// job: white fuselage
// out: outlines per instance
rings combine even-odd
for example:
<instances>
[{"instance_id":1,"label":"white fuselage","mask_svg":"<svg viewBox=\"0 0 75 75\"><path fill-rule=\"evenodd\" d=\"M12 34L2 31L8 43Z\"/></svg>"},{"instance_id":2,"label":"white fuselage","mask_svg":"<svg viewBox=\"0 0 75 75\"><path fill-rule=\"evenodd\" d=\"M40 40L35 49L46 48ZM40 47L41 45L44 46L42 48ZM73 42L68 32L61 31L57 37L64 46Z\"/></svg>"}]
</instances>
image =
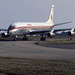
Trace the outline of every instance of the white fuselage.
<instances>
[{"instance_id":1,"label":"white fuselage","mask_svg":"<svg viewBox=\"0 0 75 75\"><path fill-rule=\"evenodd\" d=\"M15 23L11 25L11 29L10 27L10 25L8 29L10 34L15 35L27 34L27 33L37 30L44 30L51 29L53 26L54 25L46 22L42 23L43 22L39 23L33 22L34 23L28 22L30 23L19 22L17 23Z\"/></svg>"}]
</instances>

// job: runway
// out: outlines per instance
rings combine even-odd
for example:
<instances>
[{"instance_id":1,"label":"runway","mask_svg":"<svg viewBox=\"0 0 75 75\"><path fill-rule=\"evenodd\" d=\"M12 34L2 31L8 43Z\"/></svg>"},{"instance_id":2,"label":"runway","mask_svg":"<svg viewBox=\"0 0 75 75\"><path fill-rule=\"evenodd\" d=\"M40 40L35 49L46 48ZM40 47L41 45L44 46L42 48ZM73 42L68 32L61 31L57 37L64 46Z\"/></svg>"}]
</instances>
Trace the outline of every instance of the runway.
<instances>
[{"instance_id":1,"label":"runway","mask_svg":"<svg viewBox=\"0 0 75 75\"><path fill-rule=\"evenodd\" d=\"M38 41L14 41L16 42L12 41L3 41L5 42L1 41L0 44L0 56L11 57L25 58L34 59L43 59L58 60L62 60L75 61L75 50L71 49L65 49L57 48L45 47L34 44Z\"/></svg>"}]
</instances>

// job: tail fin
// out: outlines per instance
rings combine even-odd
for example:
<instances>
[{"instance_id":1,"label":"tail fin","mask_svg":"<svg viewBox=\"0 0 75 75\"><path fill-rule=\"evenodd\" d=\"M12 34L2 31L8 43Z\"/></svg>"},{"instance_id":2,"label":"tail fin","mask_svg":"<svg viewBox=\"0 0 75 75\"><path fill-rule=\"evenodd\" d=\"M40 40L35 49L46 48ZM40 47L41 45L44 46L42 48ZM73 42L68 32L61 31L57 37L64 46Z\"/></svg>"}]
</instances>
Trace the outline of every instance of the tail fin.
<instances>
[{"instance_id":1,"label":"tail fin","mask_svg":"<svg viewBox=\"0 0 75 75\"><path fill-rule=\"evenodd\" d=\"M53 17L54 9L54 5L52 5L52 6L49 18L47 22L48 23L53 23Z\"/></svg>"}]
</instances>

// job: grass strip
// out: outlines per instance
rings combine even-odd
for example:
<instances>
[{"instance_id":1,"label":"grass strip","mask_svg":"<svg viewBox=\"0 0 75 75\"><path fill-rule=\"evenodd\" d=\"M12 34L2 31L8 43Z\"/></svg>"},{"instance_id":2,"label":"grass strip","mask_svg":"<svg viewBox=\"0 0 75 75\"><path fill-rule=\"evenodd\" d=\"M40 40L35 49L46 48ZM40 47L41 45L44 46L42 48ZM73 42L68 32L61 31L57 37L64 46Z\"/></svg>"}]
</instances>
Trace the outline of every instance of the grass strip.
<instances>
[{"instance_id":1,"label":"grass strip","mask_svg":"<svg viewBox=\"0 0 75 75\"><path fill-rule=\"evenodd\" d=\"M75 62L57 61L49 60L45 59L47 60L39 59L32 59L18 58L4 57L0 57L0 75L75 75Z\"/></svg>"}]
</instances>

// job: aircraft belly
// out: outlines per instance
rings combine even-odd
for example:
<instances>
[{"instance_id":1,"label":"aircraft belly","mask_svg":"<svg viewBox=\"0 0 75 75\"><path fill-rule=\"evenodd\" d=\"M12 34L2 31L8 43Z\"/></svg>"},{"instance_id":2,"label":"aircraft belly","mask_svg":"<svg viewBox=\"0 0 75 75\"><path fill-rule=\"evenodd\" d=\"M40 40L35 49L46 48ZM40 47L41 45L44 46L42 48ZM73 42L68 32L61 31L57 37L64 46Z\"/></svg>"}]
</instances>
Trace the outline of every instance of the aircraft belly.
<instances>
[{"instance_id":1,"label":"aircraft belly","mask_svg":"<svg viewBox=\"0 0 75 75\"><path fill-rule=\"evenodd\" d=\"M31 30L49 30L51 28L34 28Z\"/></svg>"},{"instance_id":2,"label":"aircraft belly","mask_svg":"<svg viewBox=\"0 0 75 75\"><path fill-rule=\"evenodd\" d=\"M24 35L34 31L44 30L48 30L50 28L31 28L33 29L28 28L26 29L17 29L17 30L12 32L12 35Z\"/></svg>"},{"instance_id":3,"label":"aircraft belly","mask_svg":"<svg viewBox=\"0 0 75 75\"><path fill-rule=\"evenodd\" d=\"M17 31L18 36L20 34L27 34L27 30L25 29L21 29Z\"/></svg>"},{"instance_id":4,"label":"aircraft belly","mask_svg":"<svg viewBox=\"0 0 75 75\"><path fill-rule=\"evenodd\" d=\"M22 35L27 34L26 29L21 29L17 30L13 32L12 31L12 35Z\"/></svg>"}]
</instances>

